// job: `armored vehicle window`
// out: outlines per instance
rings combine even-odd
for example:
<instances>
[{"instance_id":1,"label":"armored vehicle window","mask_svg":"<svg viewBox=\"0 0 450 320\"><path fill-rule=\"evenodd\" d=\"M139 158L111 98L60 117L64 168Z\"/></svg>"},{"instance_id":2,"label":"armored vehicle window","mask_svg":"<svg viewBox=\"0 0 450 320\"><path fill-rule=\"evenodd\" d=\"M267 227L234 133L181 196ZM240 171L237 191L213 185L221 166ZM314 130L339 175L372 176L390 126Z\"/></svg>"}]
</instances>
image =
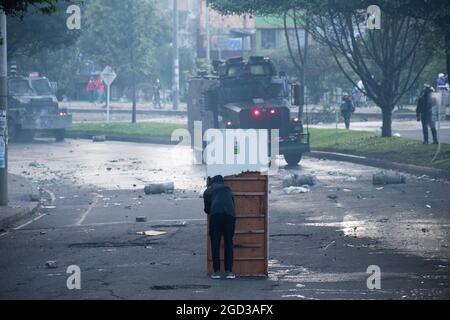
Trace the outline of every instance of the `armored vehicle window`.
<instances>
[{"instance_id":1,"label":"armored vehicle window","mask_svg":"<svg viewBox=\"0 0 450 320\"><path fill-rule=\"evenodd\" d=\"M31 85L38 95L44 96L47 95L53 95L53 92L48 80L46 79L35 79L31 81Z\"/></svg>"},{"instance_id":2,"label":"armored vehicle window","mask_svg":"<svg viewBox=\"0 0 450 320\"><path fill-rule=\"evenodd\" d=\"M32 89L29 85L28 81L24 79L18 79L14 80L9 81L9 90L11 95L30 95L34 94Z\"/></svg>"},{"instance_id":3,"label":"armored vehicle window","mask_svg":"<svg viewBox=\"0 0 450 320\"><path fill-rule=\"evenodd\" d=\"M255 76L262 75L270 75L270 69L269 69L264 65L251 65L250 67L250 71L251 75L257 75Z\"/></svg>"},{"instance_id":4,"label":"armored vehicle window","mask_svg":"<svg viewBox=\"0 0 450 320\"><path fill-rule=\"evenodd\" d=\"M242 75L244 66L241 64L236 64L228 67L227 74L228 77L237 77Z\"/></svg>"}]
</instances>

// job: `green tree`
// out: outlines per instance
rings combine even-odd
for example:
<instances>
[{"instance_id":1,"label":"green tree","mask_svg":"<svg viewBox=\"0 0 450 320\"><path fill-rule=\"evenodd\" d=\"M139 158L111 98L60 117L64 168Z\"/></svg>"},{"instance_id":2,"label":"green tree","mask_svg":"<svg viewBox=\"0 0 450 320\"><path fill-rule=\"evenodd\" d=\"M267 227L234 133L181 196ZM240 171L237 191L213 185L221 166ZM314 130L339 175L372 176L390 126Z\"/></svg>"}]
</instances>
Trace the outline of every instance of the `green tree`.
<instances>
[{"instance_id":1,"label":"green tree","mask_svg":"<svg viewBox=\"0 0 450 320\"><path fill-rule=\"evenodd\" d=\"M158 62L163 54L169 55L170 24L156 8L153 0L94 0L87 8L85 14L84 29L80 44L85 57L105 66L110 65L117 73L119 78L131 84L132 106L132 122L136 123L136 84L139 79L145 77L150 77L158 72Z\"/></svg>"},{"instance_id":2,"label":"green tree","mask_svg":"<svg viewBox=\"0 0 450 320\"><path fill-rule=\"evenodd\" d=\"M30 57L34 55L38 54L42 51L57 50L72 46L77 40L81 34L81 30L69 30L66 26L66 21L68 16L64 7L60 7L50 16L40 14L40 9L34 7L20 16L12 16L7 19L8 26L8 55L9 59L16 59L20 56Z\"/></svg>"},{"instance_id":3,"label":"green tree","mask_svg":"<svg viewBox=\"0 0 450 320\"><path fill-rule=\"evenodd\" d=\"M313 0L309 1L297 0L272 1L266 0L254 0L249 3L244 4L234 0L210 0L213 6L223 12L255 12L275 13L286 12L286 7L292 6L296 10L300 10L306 18L298 21L313 35L315 40L328 46L331 54L348 80L355 84L354 73L363 81L368 97L375 101L382 111L383 115L383 126L382 135L389 138L392 134L392 111L398 101L413 87L432 56L434 48L431 44L433 37L433 30L430 26L430 22L434 16L434 10L422 10L421 14L414 16L407 6L412 1L406 0L386 0L382 1L362 0ZM383 9L382 30L361 30L367 19L366 12L367 6L377 4ZM349 66L353 73L348 72Z\"/></svg>"},{"instance_id":4,"label":"green tree","mask_svg":"<svg viewBox=\"0 0 450 320\"><path fill-rule=\"evenodd\" d=\"M58 0L1 0L0 4L0 8L5 11L6 15L10 16L17 15L21 15L26 12L29 6L32 6L36 8L42 13L46 14L50 14L56 12L58 8L57 5Z\"/></svg>"}]
</instances>

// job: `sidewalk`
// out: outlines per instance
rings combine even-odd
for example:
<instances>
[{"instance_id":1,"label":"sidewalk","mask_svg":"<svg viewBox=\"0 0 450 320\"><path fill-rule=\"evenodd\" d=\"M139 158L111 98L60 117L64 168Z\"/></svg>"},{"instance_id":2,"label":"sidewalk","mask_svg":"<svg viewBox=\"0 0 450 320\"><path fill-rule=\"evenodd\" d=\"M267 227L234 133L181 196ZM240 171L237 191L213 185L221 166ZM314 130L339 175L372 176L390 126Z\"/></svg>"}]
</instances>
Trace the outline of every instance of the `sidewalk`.
<instances>
[{"instance_id":1,"label":"sidewalk","mask_svg":"<svg viewBox=\"0 0 450 320\"><path fill-rule=\"evenodd\" d=\"M0 207L0 231L9 227L18 221L28 216L30 216L39 208L39 201L31 201L31 194L38 198L39 193L30 180L23 177L11 174L8 175L9 198L9 205L6 207Z\"/></svg>"},{"instance_id":2,"label":"sidewalk","mask_svg":"<svg viewBox=\"0 0 450 320\"><path fill-rule=\"evenodd\" d=\"M79 112L87 112L91 111L100 112L106 112L106 104L97 104L86 101L68 101L60 103L60 107L70 109L68 110ZM136 108L138 112L147 112L151 111L166 112L187 112L187 103L180 102L178 110L173 110L172 104L167 104L163 105L161 109L155 108L151 102L138 102ZM132 102L119 102L115 101L110 103L110 111L118 112L123 111L130 112L132 107Z\"/></svg>"}]
</instances>

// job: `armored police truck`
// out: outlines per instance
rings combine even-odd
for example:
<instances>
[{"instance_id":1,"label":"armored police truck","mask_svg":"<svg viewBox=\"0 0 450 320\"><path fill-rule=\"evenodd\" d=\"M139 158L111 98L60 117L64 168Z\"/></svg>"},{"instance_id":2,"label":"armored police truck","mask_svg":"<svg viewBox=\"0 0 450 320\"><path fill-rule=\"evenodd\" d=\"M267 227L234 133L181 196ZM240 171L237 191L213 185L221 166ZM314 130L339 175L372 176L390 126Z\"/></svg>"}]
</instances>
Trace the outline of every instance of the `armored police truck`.
<instances>
[{"instance_id":1,"label":"armored police truck","mask_svg":"<svg viewBox=\"0 0 450 320\"><path fill-rule=\"evenodd\" d=\"M43 133L52 135L58 141L64 141L66 128L70 127L72 123L72 116L68 114L67 110L59 108L59 104L48 78L36 76L31 77L17 76L15 75L8 78L8 132L10 140L30 140L34 137L36 133Z\"/></svg>"},{"instance_id":2,"label":"armored police truck","mask_svg":"<svg viewBox=\"0 0 450 320\"><path fill-rule=\"evenodd\" d=\"M252 56L246 62L242 57L229 59L225 61L215 61L214 66L215 71L214 75L202 74L194 78L189 82L188 103L188 126L192 138L194 134L194 122L202 121L203 131L214 128L219 129L279 129L279 152L284 155L286 162L290 165L297 165L301 160L302 154L310 151L309 138L309 133L305 133L302 120L297 115L291 116L292 102L300 100L298 87L290 86L287 78L283 73L277 74L275 67L269 58Z\"/></svg>"}]
</instances>

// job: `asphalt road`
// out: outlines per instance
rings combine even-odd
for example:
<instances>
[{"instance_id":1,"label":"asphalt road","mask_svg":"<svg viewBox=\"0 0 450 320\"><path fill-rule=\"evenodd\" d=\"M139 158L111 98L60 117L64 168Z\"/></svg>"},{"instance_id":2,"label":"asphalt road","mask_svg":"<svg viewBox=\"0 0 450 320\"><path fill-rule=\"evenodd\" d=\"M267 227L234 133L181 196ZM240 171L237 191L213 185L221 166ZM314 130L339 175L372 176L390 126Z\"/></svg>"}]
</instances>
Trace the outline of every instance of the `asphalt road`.
<instances>
[{"instance_id":1,"label":"asphalt road","mask_svg":"<svg viewBox=\"0 0 450 320\"><path fill-rule=\"evenodd\" d=\"M286 168L281 160L280 173L270 178L270 276L266 279L209 280L206 275L206 223L199 194L205 182L204 168L190 165L190 151L182 147L174 150L167 146L113 142L95 143L85 140L69 140L63 143L42 140L31 144L10 145L10 170L34 181L46 190L47 203L32 221L22 221L16 228L0 234L0 299L308 299L423 299L450 298L450 254L449 245L450 183L422 177L407 176L407 184L390 186L380 189L372 185L371 176L378 169L337 162L305 158L298 168ZM285 194L282 189L282 178L290 172L317 174L318 184L305 194ZM173 195L144 196L143 189L145 182L175 181L176 190ZM81 290L68 290L66 283L69 276L66 271L72 264L81 268ZM381 270L381 290L367 289L367 267L377 265ZM167 232L154 238L137 234L148 229ZM147 216L147 223L135 223L137 216ZM47 261L56 261L56 268L50 269L45 266ZM327 197L332 194L338 196L334 201Z\"/></svg>"}]
</instances>

